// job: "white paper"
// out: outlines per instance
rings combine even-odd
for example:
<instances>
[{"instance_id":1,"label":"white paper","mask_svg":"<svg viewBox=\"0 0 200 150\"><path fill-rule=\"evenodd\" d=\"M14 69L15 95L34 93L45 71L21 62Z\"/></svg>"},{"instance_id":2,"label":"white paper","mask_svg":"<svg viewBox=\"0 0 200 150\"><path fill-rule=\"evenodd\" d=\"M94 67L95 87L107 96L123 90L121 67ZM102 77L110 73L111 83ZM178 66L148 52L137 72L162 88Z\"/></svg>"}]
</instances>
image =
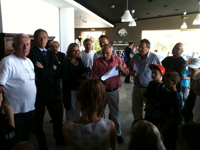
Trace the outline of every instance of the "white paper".
<instances>
[{"instance_id":1,"label":"white paper","mask_svg":"<svg viewBox=\"0 0 200 150\"><path fill-rule=\"evenodd\" d=\"M101 80L104 81L109 78L115 76L119 75L119 70L117 68L118 65L117 65L114 67L101 77Z\"/></svg>"}]
</instances>

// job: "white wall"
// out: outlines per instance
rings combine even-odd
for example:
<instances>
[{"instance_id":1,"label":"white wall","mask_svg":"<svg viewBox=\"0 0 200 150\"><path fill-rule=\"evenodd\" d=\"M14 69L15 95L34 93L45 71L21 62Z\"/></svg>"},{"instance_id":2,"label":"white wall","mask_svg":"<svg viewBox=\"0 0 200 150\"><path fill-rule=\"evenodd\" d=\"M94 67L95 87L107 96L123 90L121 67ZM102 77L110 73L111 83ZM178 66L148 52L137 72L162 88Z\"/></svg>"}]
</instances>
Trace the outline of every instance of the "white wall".
<instances>
[{"instance_id":1,"label":"white wall","mask_svg":"<svg viewBox=\"0 0 200 150\"><path fill-rule=\"evenodd\" d=\"M22 33L33 34L35 30L39 29L40 28L45 29L48 33L49 36L56 36L55 40L59 41L59 9L56 7L45 2L38 0L1 0L2 20L2 24L3 32L6 33Z\"/></svg>"}]
</instances>

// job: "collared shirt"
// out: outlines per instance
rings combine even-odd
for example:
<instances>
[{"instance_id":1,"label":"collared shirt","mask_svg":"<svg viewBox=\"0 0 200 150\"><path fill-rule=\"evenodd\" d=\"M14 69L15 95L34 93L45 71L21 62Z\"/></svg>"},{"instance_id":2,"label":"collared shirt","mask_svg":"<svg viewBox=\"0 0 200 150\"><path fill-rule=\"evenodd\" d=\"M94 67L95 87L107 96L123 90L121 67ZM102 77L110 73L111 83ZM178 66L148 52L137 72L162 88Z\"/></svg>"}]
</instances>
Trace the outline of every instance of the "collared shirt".
<instances>
[{"instance_id":1,"label":"collared shirt","mask_svg":"<svg viewBox=\"0 0 200 150\"><path fill-rule=\"evenodd\" d=\"M101 49L100 51L99 51L94 54L94 58L93 62L98 58L102 57L103 56L102 51Z\"/></svg>"},{"instance_id":2,"label":"collared shirt","mask_svg":"<svg viewBox=\"0 0 200 150\"><path fill-rule=\"evenodd\" d=\"M134 55L130 61L129 65L129 69L132 70L136 70L136 74L137 74L135 78L134 79L134 85L138 87L147 87L149 83L152 79L152 73L149 67L150 64L161 64L161 62L157 55L149 51L146 58L143 60L141 59L140 54L138 54Z\"/></svg>"},{"instance_id":3,"label":"collared shirt","mask_svg":"<svg viewBox=\"0 0 200 150\"><path fill-rule=\"evenodd\" d=\"M121 64L125 70L126 68L127 72L128 70L125 63L120 57L116 56L113 56L112 54L111 60L109 66L107 63L103 58L104 57L101 57L95 60L95 61L93 65L92 72L92 77L101 79L102 76L118 64ZM112 77L106 80L105 83L105 88L108 89L114 89L120 87L121 87L121 80L120 75L118 75L113 77Z\"/></svg>"},{"instance_id":4,"label":"collared shirt","mask_svg":"<svg viewBox=\"0 0 200 150\"><path fill-rule=\"evenodd\" d=\"M37 46L41 52L46 51L48 50L45 48L43 49L38 46Z\"/></svg>"}]
</instances>

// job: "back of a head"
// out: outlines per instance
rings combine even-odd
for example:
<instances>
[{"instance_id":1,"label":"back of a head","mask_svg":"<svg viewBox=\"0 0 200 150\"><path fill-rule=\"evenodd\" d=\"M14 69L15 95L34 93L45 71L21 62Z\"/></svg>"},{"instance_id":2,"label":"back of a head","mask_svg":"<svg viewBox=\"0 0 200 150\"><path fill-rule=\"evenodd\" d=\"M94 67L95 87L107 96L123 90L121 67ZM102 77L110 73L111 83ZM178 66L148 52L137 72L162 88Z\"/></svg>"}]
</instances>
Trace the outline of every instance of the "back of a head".
<instances>
[{"instance_id":1,"label":"back of a head","mask_svg":"<svg viewBox=\"0 0 200 150\"><path fill-rule=\"evenodd\" d=\"M79 90L78 98L81 105L81 111L86 110L87 110L89 119L90 118L91 120L93 115L95 113L97 113L98 116L99 115L101 114L104 107L106 93L105 91L105 87L102 82L98 79L90 79L86 81L81 85L81 86Z\"/></svg>"},{"instance_id":2,"label":"back of a head","mask_svg":"<svg viewBox=\"0 0 200 150\"><path fill-rule=\"evenodd\" d=\"M31 143L27 141L23 141L18 143L11 149L14 150L35 150L35 149L32 143Z\"/></svg>"},{"instance_id":3,"label":"back of a head","mask_svg":"<svg viewBox=\"0 0 200 150\"><path fill-rule=\"evenodd\" d=\"M139 120L133 124L133 126L131 130L131 135L128 147L128 150L165 150L165 148L163 144L161 139L160 134L156 126L149 122L144 120Z\"/></svg>"},{"instance_id":4,"label":"back of a head","mask_svg":"<svg viewBox=\"0 0 200 150\"><path fill-rule=\"evenodd\" d=\"M180 127L179 131L179 135L183 138L185 143L186 143L187 149L188 150L200 150L200 124L195 122L189 122L185 124Z\"/></svg>"}]
</instances>

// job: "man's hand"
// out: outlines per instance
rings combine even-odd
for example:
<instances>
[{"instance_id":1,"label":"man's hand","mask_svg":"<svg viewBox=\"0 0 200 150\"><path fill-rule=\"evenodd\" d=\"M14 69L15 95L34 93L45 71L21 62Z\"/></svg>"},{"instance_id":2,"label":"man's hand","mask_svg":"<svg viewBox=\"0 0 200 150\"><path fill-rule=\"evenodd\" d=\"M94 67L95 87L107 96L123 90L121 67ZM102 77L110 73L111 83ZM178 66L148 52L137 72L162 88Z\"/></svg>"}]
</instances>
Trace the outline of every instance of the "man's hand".
<instances>
[{"instance_id":1,"label":"man's hand","mask_svg":"<svg viewBox=\"0 0 200 150\"><path fill-rule=\"evenodd\" d=\"M44 68L42 64L40 62L36 62L36 66L39 68L43 69Z\"/></svg>"},{"instance_id":2,"label":"man's hand","mask_svg":"<svg viewBox=\"0 0 200 150\"><path fill-rule=\"evenodd\" d=\"M122 71L123 67L121 64L117 64L119 65L116 67L119 71Z\"/></svg>"},{"instance_id":3,"label":"man's hand","mask_svg":"<svg viewBox=\"0 0 200 150\"><path fill-rule=\"evenodd\" d=\"M135 70L134 71L130 71L131 76L136 77L137 74Z\"/></svg>"},{"instance_id":4,"label":"man's hand","mask_svg":"<svg viewBox=\"0 0 200 150\"><path fill-rule=\"evenodd\" d=\"M91 72L91 71L90 67L87 67L87 72Z\"/></svg>"},{"instance_id":5,"label":"man's hand","mask_svg":"<svg viewBox=\"0 0 200 150\"><path fill-rule=\"evenodd\" d=\"M57 66L55 65L53 65L54 70L58 69L57 68Z\"/></svg>"}]
</instances>

